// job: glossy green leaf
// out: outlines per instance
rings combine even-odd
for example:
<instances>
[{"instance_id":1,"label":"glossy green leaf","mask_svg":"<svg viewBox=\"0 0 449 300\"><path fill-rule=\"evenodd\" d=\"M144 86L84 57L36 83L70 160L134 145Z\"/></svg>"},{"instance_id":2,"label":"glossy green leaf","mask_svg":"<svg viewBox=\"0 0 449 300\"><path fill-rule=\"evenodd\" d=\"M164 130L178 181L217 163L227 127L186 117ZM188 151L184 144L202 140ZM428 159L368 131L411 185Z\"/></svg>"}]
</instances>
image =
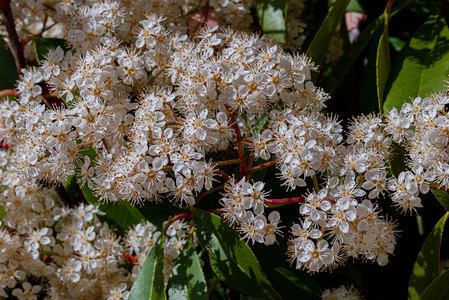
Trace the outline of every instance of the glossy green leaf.
<instances>
[{"instance_id":1,"label":"glossy green leaf","mask_svg":"<svg viewBox=\"0 0 449 300\"><path fill-rule=\"evenodd\" d=\"M431 284L426 288L422 294L420 299L423 300L447 299L449 299L449 271L447 271L442 274L433 280Z\"/></svg>"},{"instance_id":2,"label":"glossy green leaf","mask_svg":"<svg viewBox=\"0 0 449 300\"><path fill-rule=\"evenodd\" d=\"M250 248L230 226L219 217L205 211L193 208L192 211L193 220L198 240L201 245L208 253L211 267L215 274L225 283L235 289L242 292L257 296L267 297L271 299L282 299L279 295L273 288L268 280L255 256Z\"/></svg>"},{"instance_id":3,"label":"glossy green leaf","mask_svg":"<svg viewBox=\"0 0 449 300\"><path fill-rule=\"evenodd\" d=\"M161 236L152 248L143 265L131 289L129 296L129 300L147 300L154 299L161 300L166 299L164 281L164 263L163 259L164 255L164 236Z\"/></svg>"},{"instance_id":4,"label":"glossy green leaf","mask_svg":"<svg viewBox=\"0 0 449 300\"><path fill-rule=\"evenodd\" d=\"M258 19L262 29L269 37L282 43L286 43L288 39L287 37L286 18L286 14L288 6L288 0L257 0L257 13Z\"/></svg>"},{"instance_id":5,"label":"glossy green leaf","mask_svg":"<svg viewBox=\"0 0 449 300\"><path fill-rule=\"evenodd\" d=\"M433 194L437 199L442 206L448 211L449 211L449 191L433 189L431 189L431 190Z\"/></svg>"},{"instance_id":6,"label":"glossy green leaf","mask_svg":"<svg viewBox=\"0 0 449 300\"><path fill-rule=\"evenodd\" d=\"M53 38L35 38L34 41L35 50L37 57L38 61L40 61L44 59L49 50L57 48L59 46L65 51L66 51L70 48L67 46L67 42L63 39Z\"/></svg>"},{"instance_id":7,"label":"glossy green leaf","mask_svg":"<svg viewBox=\"0 0 449 300\"><path fill-rule=\"evenodd\" d=\"M14 58L8 46L2 37L0 40L0 90L14 88L15 84L18 79L17 69L16 67Z\"/></svg>"},{"instance_id":8,"label":"glossy green leaf","mask_svg":"<svg viewBox=\"0 0 449 300\"><path fill-rule=\"evenodd\" d=\"M426 288L431 284L433 280L439 276L440 252L442 234L444 227L449 215L447 212L439 221L429 235L423 245L414 264L409 284L408 293L409 291L409 298L415 299L419 299L420 295L422 295Z\"/></svg>"},{"instance_id":9,"label":"glossy green leaf","mask_svg":"<svg viewBox=\"0 0 449 300\"><path fill-rule=\"evenodd\" d=\"M313 62L317 65L321 65L323 63L329 44L334 33L340 23L348 5L350 0L337 0L335 4L324 20L314 37L306 52L307 56L311 58Z\"/></svg>"},{"instance_id":10,"label":"glossy green leaf","mask_svg":"<svg viewBox=\"0 0 449 300\"><path fill-rule=\"evenodd\" d=\"M449 72L449 64L447 63L449 59L449 29L446 20L440 15L434 15L429 18L418 30L413 36L408 44L400 54L396 60L391 71L386 89L386 99L384 105L385 111L389 111L394 107L400 109L404 102L409 101L410 97L424 96L429 93L442 88Z\"/></svg>"},{"instance_id":11,"label":"glossy green leaf","mask_svg":"<svg viewBox=\"0 0 449 300\"><path fill-rule=\"evenodd\" d=\"M383 111L383 103L385 87L391 70L391 64L389 44L388 19L389 10L388 5L384 14L384 30L379 40L377 51L376 60L376 82L378 102L379 111L382 115Z\"/></svg>"},{"instance_id":12,"label":"glossy green leaf","mask_svg":"<svg viewBox=\"0 0 449 300\"><path fill-rule=\"evenodd\" d=\"M321 290L319 286L312 278L309 274L304 271L295 270L291 270L283 267L276 267L270 275L269 277L274 285L279 288L280 293L284 299L290 299L294 298L301 299L320 299Z\"/></svg>"},{"instance_id":13,"label":"glossy green leaf","mask_svg":"<svg viewBox=\"0 0 449 300\"><path fill-rule=\"evenodd\" d=\"M202 269L199 258L195 250L192 239L190 239L184 247L176 262L176 264L172 270L168 284L168 295L169 299L190 299L194 300L199 299L207 299L207 286Z\"/></svg>"}]
</instances>

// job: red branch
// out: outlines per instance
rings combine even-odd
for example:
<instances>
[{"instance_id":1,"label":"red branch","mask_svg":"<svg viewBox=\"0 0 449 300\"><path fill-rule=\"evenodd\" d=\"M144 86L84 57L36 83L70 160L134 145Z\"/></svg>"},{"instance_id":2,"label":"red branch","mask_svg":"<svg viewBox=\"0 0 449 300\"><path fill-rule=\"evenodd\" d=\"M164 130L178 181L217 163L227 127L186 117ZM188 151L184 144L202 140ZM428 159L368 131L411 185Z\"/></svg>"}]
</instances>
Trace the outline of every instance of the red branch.
<instances>
[{"instance_id":1,"label":"red branch","mask_svg":"<svg viewBox=\"0 0 449 300\"><path fill-rule=\"evenodd\" d=\"M245 159L243 143L242 144L243 139L241 135L240 129L234 115L230 110L229 106L227 105L226 104L227 114L231 122L231 126L233 129L234 136L237 144L238 149L239 157L242 162L240 165L240 169L241 175L246 177L248 175L246 159Z\"/></svg>"},{"instance_id":2,"label":"red branch","mask_svg":"<svg viewBox=\"0 0 449 300\"><path fill-rule=\"evenodd\" d=\"M305 197L293 197L291 198L270 199L266 199L263 201L267 204L282 204L299 203L303 203L307 200L306 199Z\"/></svg>"},{"instance_id":3,"label":"red branch","mask_svg":"<svg viewBox=\"0 0 449 300\"><path fill-rule=\"evenodd\" d=\"M251 173L265 168L276 164L278 163L278 160L275 160L268 162L257 166L248 170L248 173Z\"/></svg>"},{"instance_id":4,"label":"red branch","mask_svg":"<svg viewBox=\"0 0 449 300\"><path fill-rule=\"evenodd\" d=\"M182 219L191 219L192 217L191 213L183 213L174 217L167 222L163 229L162 234L165 234L171 224L172 224L176 221Z\"/></svg>"},{"instance_id":5,"label":"red branch","mask_svg":"<svg viewBox=\"0 0 449 300\"><path fill-rule=\"evenodd\" d=\"M449 191L449 189L444 187L440 186L429 185L430 189L440 190Z\"/></svg>"}]
</instances>

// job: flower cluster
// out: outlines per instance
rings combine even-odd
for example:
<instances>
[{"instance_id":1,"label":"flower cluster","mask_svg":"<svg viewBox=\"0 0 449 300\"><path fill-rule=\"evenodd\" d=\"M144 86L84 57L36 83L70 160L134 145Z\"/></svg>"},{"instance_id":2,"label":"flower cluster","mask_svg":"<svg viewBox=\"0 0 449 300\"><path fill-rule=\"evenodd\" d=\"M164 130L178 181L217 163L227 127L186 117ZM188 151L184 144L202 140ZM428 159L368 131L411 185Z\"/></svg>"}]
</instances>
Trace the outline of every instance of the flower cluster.
<instances>
[{"instance_id":1,"label":"flower cluster","mask_svg":"<svg viewBox=\"0 0 449 300\"><path fill-rule=\"evenodd\" d=\"M395 247L395 225L380 212L374 201L390 191L395 203L406 212L420 206L419 192L427 193L433 180L449 188L447 148L449 133L444 105L449 101L444 95L415 100L398 111L394 109L386 115L386 122L378 115L361 116L351 122L346 133L336 117L322 113L329 95L313 83L311 73L318 70L306 55L287 53L267 37L211 26L192 31L176 16L171 5L181 6L180 12L208 18L212 7L221 23L238 19L238 29L249 29L252 20L245 16L255 3L248 1L209 2L199 10L196 2L183 3L153 0L133 5L112 0L99 2L82 1L54 6L53 18L65 24L65 37L71 49L65 52L61 47L49 51L39 66L23 69L17 88L17 99L0 102L0 137L10 145L10 158L0 157L0 165L16 171L2 182L8 188L2 195L8 213L3 222L17 234L8 237L25 250L31 261L39 261L45 251L51 253L51 260L43 259L41 267L51 267L55 277L46 277L57 295L79 295L73 292L89 276L97 278L102 271L107 284L100 280L90 280L87 290L107 295L115 284L115 293L125 293L136 274L123 267L125 250L142 262L160 234L151 223L140 224L128 232L127 240L121 240L95 216L100 213L94 205L68 209L58 204L58 198L47 189L37 189L37 182L64 183L71 176L76 176L79 184L90 189L103 201L141 203L169 198L180 205L199 205L205 194L224 188L219 200L224 218L237 228L248 241L273 245L281 231L279 211L268 212L269 206L298 203L299 223L284 225L290 227L289 256L298 268L314 272L334 268L350 257L374 261L384 266ZM298 194L293 199L270 199L264 181L251 182L251 175L270 166L276 166L279 178L287 190ZM167 233L171 238L166 243L166 278L186 239L186 229L183 223L175 223ZM409 169L395 177L389 171L392 142L405 144L410 158ZM69 5L74 11L66 21L57 17L59 9L67 14ZM87 293L86 289L78 288L77 293ZM241 166L236 172L232 165ZM20 183L28 187L15 187Z\"/></svg>"},{"instance_id":2,"label":"flower cluster","mask_svg":"<svg viewBox=\"0 0 449 300\"><path fill-rule=\"evenodd\" d=\"M449 137L449 121L445 107L449 102L449 98L444 94L435 94L424 98L418 97L412 100L411 103L404 103L402 107L399 111L394 107L387 115L387 123L385 129L392 137L393 141L402 145L406 148L409 159L408 165L409 170L403 171L394 179L389 182L389 189L393 192L392 196L392 200L405 211L409 211L422 206L419 193L425 194L429 192L430 186L434 183L446 188L449 187L449 159L447 156Z\"/></svg>"},{"instance_id":3,"label":"flower cluster","mask_svg":"<svg viewBox=\"0 0 449 300\"><path fill-rule=\"evenodd\" d=\"M61 206L61 200L54 190L33 185L20 183L18 174L7 168L2 173L2 185L7 187L0 197L0 203L6 211L0 227L0 259L1 263L0 274L0 296L7 298L9 294L21 299L35 299L47 293L54 299L78 299L82 298L113 299L126 299L130 289L146 257L161 233L155 226L147 222L138 224L127 232L126 237L122 238L116 235L115 231L99 219L103 214L96 206L81 204L75 208ZM168 275L187 237L186 225L179 220L169 226L166 233L170 237L164 246L165 271Z\"/></svg>"}]
</instances>

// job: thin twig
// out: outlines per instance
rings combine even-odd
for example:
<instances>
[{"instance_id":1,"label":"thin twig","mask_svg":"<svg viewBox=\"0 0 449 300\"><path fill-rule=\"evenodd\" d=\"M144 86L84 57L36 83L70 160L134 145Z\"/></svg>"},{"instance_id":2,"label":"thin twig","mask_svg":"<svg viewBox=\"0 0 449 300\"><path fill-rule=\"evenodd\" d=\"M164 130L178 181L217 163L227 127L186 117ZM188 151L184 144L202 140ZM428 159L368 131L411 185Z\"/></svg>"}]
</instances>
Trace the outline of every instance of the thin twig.
<instances>
[{"instance_id":1,"label":"thin twig","mask_svg":"<svg viewBox=\"0 0 449 300\"><path fill-rule=\"evenodd\" d=\"M12 15L10 4L8 0L0 0L0 9L3 19L4 24L8 33L9 41L10 41L11 49L15 61L18 74L21 74L21 69L25 67L25 60L23 50L21 52L21 46L15 27L14 19Z\"/></svg>"}]
</instances>

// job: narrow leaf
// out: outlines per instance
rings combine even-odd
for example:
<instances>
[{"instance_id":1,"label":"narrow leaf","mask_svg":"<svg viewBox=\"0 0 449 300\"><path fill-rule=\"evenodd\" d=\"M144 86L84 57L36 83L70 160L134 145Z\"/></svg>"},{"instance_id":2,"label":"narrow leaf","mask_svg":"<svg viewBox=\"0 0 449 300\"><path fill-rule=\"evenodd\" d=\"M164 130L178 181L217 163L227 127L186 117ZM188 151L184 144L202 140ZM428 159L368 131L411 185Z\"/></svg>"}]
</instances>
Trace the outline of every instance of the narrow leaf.
<instances>
[{"instance_id":1,"label":"narrow leaf","mask_svg":"<svg viewBox=\"0 0 449 300\"><path fill-rule=\"evenodd\" d=\"M282 43L286 43L288 39L287 36L286 21L286 17L283 13L287 11L288 4L288 0L281 0L277 1L267 0L257 0L257 13L258 19L264 33L268 35L269 37Z\"/></svg>"},{"instance_id":2,"label":"narrow leaf","mask_svg":"<svg viewBox=\"0 0 449 300\"><path fill-rule=\"evenodd\" d=\"M164 283L164 267L163 263L164 251L164 236L161 236L152 248L143 265L130 292L129 299L133 300L166 299Z\"/></svg>"},{"instance_id":3,"label":"narrow leaf","mask_svg":"<svg viewBox=\"0 0 449 300\"><path fill-rule=\"evenodd\" d=\"M190 239L184 247L172 271L168 284L168 293L169 299L189 299L193 300L200 299L207 299L207 286L202 269L199 258L195 250L192 239Z\"/></svg>"},{"instance_id":4,"label":"narrow leaf","mask_svg":"<svg viewBox=\"0 0 449 300\"><path fill-rule=\"evenodd\" d=\"M392 1L390 0L387 4L384 14L384 29L383 33L380 38L377 50L376 61L376 82L377 92L379 111L382 115L383 111L383 106L384 92L385 88L391 68L391 63L389 45L389 38L388 27L389 13L392 5Z\"/></svg>"},{"instance_id":5,"label":"narrow leaf","mask_svg":"<svg viewBox=\"0 0 449 300\"><path fill-rule=\"evenodd\" d=\"M331 39L345 12L350 0L337 0L331 11L330 11L321 25L318 31L315 35L313 39L306 52L307 56L311 58L316 65L321 65L324 60Z\"/></svg>"},{"instance_id":6,"label":"narrow leaf","mask_svg":"<svg viewBox=\"0 0 449 300\"><path fill-rule=\"evenodd\" d=\"M199 243L206 249L209 255L210 264L215 274L226 284L239 291L257 296L267 297L271 299L282 299L279 295L273 288L268 280L255 256L250 248L230 226L219 217L205 211L193 208L192 211L193 220Z\"/></svg>"},{"instance_id":7,"label":"narrow leaf","mask_svg":"<svg viewBox=\"0 0 449 300\"><path fill-rule=\"evenodd\" d=\"M431 283L436 278L439 276L440 250L443 229L449 215L447 212L439 221L429 235L424 243L413 267L408 290L409 294L409 298L415 299L419 299L419 297Z\"/></svg>"},{"instance_id":8,"label":"narrow leaf","mask_svg":"<svg viewBox=\"0 0 449 300\"><path fill-rule=\"evenodd\" d=\"M0 38L0 89L4 89L13 88L18 80L18 76L14 58L8 46L5 42L3 38Z\"/></svg>"},{"instance_id":9,"label":"narrow leaf","mask_svg":"<svg viewBox=\"0 0 449 300\"><path fill-rule=\"evenodd\" d=\"M432 192L442 206L448 211L449 211L449 191L431 189Z\"/></svg>"},{"instance_id":10,"label":"narrow leaf","mask_svg":"<svg viewBox=\"0 0 449 300\"><path fill-rule=\"evenodd\" d=\"M424 96L432 92L437 89L441 89L449 73L449 65L447 62L449 59L449 30L446 20L440 15L434 15L429 18L418 30L413 36L408 44L396 59L389 77L386 89L386 99L384 105L385 111L389 111L394 107L400 109L403 103L409 100L410 97Z\"/></svg>"}]
</instances>

